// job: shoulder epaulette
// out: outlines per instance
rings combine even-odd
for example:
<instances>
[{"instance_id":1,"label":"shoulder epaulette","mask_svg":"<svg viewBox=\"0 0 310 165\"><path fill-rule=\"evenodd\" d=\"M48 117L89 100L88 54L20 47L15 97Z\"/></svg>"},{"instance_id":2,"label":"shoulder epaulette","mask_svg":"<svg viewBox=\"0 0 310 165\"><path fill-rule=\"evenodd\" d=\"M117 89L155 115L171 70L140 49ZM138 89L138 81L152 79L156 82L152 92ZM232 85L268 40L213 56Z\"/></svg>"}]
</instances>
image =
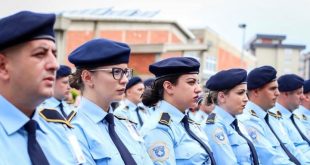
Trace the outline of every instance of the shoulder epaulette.
<instances>
[{"instance_id":1,"label":"shoulder epaulette","mask_svg":"<svg viewBox=\"0 0 310 165\"><path fill-rule=\"evenodd\" d=\"M126 104L125 109L129 110L129 105L128 107Z\"/></svg>"},{"instance_id":2,"label":"shoulder epaulette","mask_svg":"<svg viewBox=\"0 0 310 165\"><path fill-rule=\"evenodd\" d=\"M250 113L251 115L259 118L255 111L254 110L250 110Z\"/></svg>"},{"instance_id":3,"label":"shoulder epaulette","mask_svg":"<svg viewBox=\"0 0 310 165\"><path fill-rule=\"evenodd\" d=\"M45 120L49 122L60 123L67 125L69 128L73 128L73 127L69 122L69 121L62 116L57 110L53 109L44 109L40 111L39 110L39 115Z\"/></svg>"},{"instance_id":4,"label":"shoulder epaulette","mask_svg":"<svg viewBox=\"0 0 310 165\"><path fill-rule=\"evenodd\" d=\"M278 110L277 109L276 113L278 117L278 118L282 118L282 113Z\"/></svg>"},{"instance_id":5,"label":"shoulder epaulette","mask_svg":"<svg viewBox=\"0 0 310 165\"><path fill-rule=\"evenodd\" d=\"M77 112L76 111L72 111L67 117L67 121L70 122L71 122L74 117L75 115L76 117Z\"/></svg>"},{"instance_id":6,"label":"shoulder epaulette","mask_svg":"<svg viewBox=\"0 0 310 165\"><path fill-rule=\"evenodd\" d=\"M137 123L133 121L128 119L128 118L120 116L114 114L115 117L119 120L126 120L130 122L130 123L137 124Z\"/></svg>"},{"instance_id":7,"label":"shoulder epaulette","mask_svg":"<svg viewBox=\"0 0 310 165\"><path fill-rule=\"evenodd\" d=\"M158 123L169 126L171 121L170 115L168 113L164 112L161 114L161 115L160 119Z\"/></svg>"},{"instance_id":8,"label":"shoulder epaulette","mask_svg":"<svg viewBox=\"0 0 310 165\"><path fill-rule=\"evenodd\" d=\"M303 120L307 120L307 119L306 115L302 114L302 118Z\"/></svg>"},{"instance_id":9,"label":"shoulder epaulette","mask_svg":"<svg viewBox=\"0 0 310 165\"><path fill-rule=\"evenodd\" d=\"M279 119L279 116L276 114L272 112L268 111L268 114L278 119Z\"/></svg>"},{"instance_id":10,"label":"shoulder epaulette","mask_svg":"<svg viewBox=\"0 0 310 165\"><path fill-rule=\"evenodd\" d=\"M192 119L190 118L188 119L189 123L190 123L198 125L201 125Z\"/></svg>"},{"instance_id":11,"label":"shoulder epaulette","mask_svg":"<svg viewBox=\"0 0 310 165\"><path fill-rule=\"evenodd\" d=\"M295 114L293 114L295 118L297 118L299 120L301 119Z\"/></svg>"},{"instance_id":12,"label":"shoulder epaulette","mask_svg":"<svg viewBox=\"0 0 310 165\"><path fill-rule=\"evenodd\" d=\"M142 108L144 107L138 106L139 110L145 111L144 110L146 109Z\"/></svg>"},{"instance_id":13,"label":"shoulder epaulette","mask_svg":"<svg viewBox=\"0 0 310 165\"><path fill-rule=\"evenodd\" d=\"M206 124L214 124L216 115L215 113L211 113L210 115L209 113L207 120L206 119Z\"/></svg>"}]
</instances>

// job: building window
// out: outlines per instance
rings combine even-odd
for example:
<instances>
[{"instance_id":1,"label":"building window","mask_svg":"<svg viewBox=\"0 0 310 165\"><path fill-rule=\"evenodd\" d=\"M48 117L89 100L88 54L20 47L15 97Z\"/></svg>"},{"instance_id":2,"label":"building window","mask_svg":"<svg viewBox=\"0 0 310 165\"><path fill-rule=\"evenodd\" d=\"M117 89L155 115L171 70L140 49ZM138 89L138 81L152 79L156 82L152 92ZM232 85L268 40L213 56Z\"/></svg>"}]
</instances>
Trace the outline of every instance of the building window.
<instances>
[{"instance_id":1,"label":"building window","mask_svg":"<svg viewBox=\"0 0 310 165\"><path fill-rule=\"evenodd\" d=\"M215 55L207 55L206 58L205 66L203 72L205 74L209 77L214 74L216 73L217 64L217 60Z\"/></svg>"}]
</instances>

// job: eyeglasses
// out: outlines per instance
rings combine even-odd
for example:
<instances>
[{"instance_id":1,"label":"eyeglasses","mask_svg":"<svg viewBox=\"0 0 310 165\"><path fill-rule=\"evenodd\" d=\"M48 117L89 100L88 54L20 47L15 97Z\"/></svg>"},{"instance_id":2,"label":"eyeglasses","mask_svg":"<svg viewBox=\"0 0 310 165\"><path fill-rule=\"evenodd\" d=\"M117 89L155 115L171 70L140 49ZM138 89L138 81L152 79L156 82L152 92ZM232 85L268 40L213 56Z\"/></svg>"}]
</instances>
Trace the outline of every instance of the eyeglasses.
<instances>
[{"instance_id":1,"label":"eyeglasses","mask_svg":"<svg viewBox=\"0 0 310 165\"><path fill-rule=\"evenodd\" d=\"M120 68L101 68L97 69L90 70L91 72L100 71L110 71L108 72L112 73L113 77L115 80L119 80L123 78L124 74L129 80L132 77L133 73L133 69L129 68L124 69Z\"/></svg>"}]
</instances>

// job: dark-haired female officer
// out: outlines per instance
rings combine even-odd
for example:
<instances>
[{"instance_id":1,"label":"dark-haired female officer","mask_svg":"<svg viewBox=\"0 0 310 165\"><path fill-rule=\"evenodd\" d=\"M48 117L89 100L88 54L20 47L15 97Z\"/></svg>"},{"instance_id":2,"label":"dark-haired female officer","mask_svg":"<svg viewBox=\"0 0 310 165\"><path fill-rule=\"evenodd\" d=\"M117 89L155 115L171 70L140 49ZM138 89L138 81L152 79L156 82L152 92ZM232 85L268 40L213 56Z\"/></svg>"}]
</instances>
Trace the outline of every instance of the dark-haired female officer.
<instances>
[{"instance_id":1,"label":"dark-haired female officer","mask_svg":"<svg viewBox=\"0 0 310 165\"><path fill-rule=\"evenodd\" d=\"M157 106L156 111L152 114L151 119L144 124L141 130L141 133L144 137L148 153L155 164L206 164L216 164L214 160L212 152L209 147L207 138L200 126L200 125L189 119L185 112L190 107L197 106L198 96L201 91L198 75L200 65L198 61L192 58L184 57L177 57L173 58L169 58L155 63L149 66L149 71L155 75L156 79L153 84L152 88L147 88L143 96L142 103L147 106Z\"/></svg>"},{"instance_id":2,"label":"dark-haired female officer","mask_svg":"<svg viewBox=\"0 0 310 165\"><path fill-rule=\"evenodd\" d=\"M237 120L236 115L241 114L248 100L246 93L246 82L247 72L243 69L230 69L228 70L221 71L211 77L206 84L206 86L210 91L209 96L215 105L215 108L208 118L204 129L209 138L210 144L214 152L216 161L220 164L227 164L234 165L232 164L252 165L250 164L258 165L259 163L256 151L243 125Z\"/></svg>"},{"instance_id":3,"label":"dark-haired female officer","mask_svg":"<svg viewBox=\"0 0 310 165\"><path fill-rule=\"evenodd\" d=\"M115 117L111 111L110 105L113 101L117 101L121 100L124 94L126 84L131 76L132 70L127 66L130 53L130 49L127 44L117 42L105 39L95 39L85 43L73 51L69 56L69 61L74 64L77 68L72 81L72 86L81 89L82 95L80 104L77 109L78 113L72 123L75 127L76 133L86 157L87 164L98 164L102 165L109 164L120 164L132 165L139 164L143 165L152 163L148 155L143 144L143 140L134 129L129 121L125 118Z\"/></svg>"}]
</instances>

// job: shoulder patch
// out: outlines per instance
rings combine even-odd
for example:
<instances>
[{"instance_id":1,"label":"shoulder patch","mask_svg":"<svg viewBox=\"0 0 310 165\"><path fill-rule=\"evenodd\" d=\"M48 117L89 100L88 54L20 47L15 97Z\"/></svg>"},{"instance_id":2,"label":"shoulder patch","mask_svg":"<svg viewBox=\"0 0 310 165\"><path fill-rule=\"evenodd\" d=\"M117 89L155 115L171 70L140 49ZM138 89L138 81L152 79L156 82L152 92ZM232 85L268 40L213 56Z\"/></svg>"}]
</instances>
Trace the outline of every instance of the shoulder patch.
<instances>
[{"instance_id":1,"label":"shoulder patch","mask_svg":"<svg viewBox=\"0 0 310 165\"><path fill-rule=\"evenodd\" d=\"M210 115L209 113L207 120L206 119L206 124L214 124L216 115L215 113L211 113Z\"/></svg>"},{"instance_id":2,"label":"shoulder patch","mask_svg":"<svg viewBox=\"0 0 310 165\"><path fill-rule=\"evenodd\" d=\"M259 118L255 111L251 109L250 112L251 115Z\"/></svg>"},{"instance_id":3,"label":"shoulder patch","mask_svg":"<svg viewBox=\"0 0 310 165\"><path fill-rule=\"evenodd\" d=\"M302 113L302 118L303 120L307 120L307 116L303 114Z\"/></svg>"},{"instance_id":4,"label":"shoulder patch","mask_svg":"<svg viewBox=\"0 0 310 165\"><path fill-rule=\"evenodd\" d=\"M150 158L154 161L158 161L162 162L168 159L170 154L170 151L165 142L156 142L149 148L148 152L150 156Z\"/></svg>"},{"instance_id":5,"label":"shoulder patch","mask_svg":"<svg viewBox=\"0 0 310 165\"><path fill-rule=\"evenodd\" d=\"M161 114L161 115L160 119L158 123L169 126L171 121L170 115L168 113L164 112Z\"/></svg>"},{"instance_id":6,"label":"shoulder patch","mask_svg":"<svg viewBox=\"0 0 310 165\"><path fill-rule=\"evenodd\" d=\"M268 114L277 119L279 119L279 116L275 113L268 111Z\"/></svg>"},{"instance_id":7,"label":"shoulder patch","mask_svg":"<svg viewBox=\"0 0 310 165\"><path fill-rule=\"evenodd\" d=\"M45 120L48 122L60 123L64 124L69 128L73 128L73 127L69 122L69 121L62 116L57 110L53 109L44 109L40 111L39 110L39 115Z\"/></svg>"},{"instance_id":8,"label":"shoulder patch","mask_svg":"<svg viewBox=\"0 0 310 165\"><path fill-rule=\"evenodd\" d=\"M212 136L214 141L218 144L227 144L228 142L227 136L225 134L223 129L221 128L216 128L212 134L214 136Z\"/></svg>"}]
</instances>

